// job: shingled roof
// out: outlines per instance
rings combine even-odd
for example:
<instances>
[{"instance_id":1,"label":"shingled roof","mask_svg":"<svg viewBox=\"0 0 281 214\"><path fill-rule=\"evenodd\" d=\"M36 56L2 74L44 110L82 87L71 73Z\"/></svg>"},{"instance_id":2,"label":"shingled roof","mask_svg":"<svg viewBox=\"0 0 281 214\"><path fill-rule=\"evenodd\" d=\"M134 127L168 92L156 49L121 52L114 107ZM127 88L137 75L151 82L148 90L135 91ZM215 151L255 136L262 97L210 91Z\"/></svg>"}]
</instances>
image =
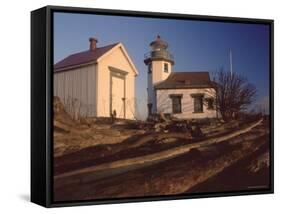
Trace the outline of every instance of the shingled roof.
<instances>
[{"instance_id":1,"label":"shingled roof","mask_svg":"<svg viewBox=\"0 0 281 214\"><path fill-rule=\"evenodd\" d=\"M206 88L215 87L215 83L211 81L209 76L209 72L172 72L167 79L159 83L154 87L157 89L173 89L192 88Z\"/></svg>"},{"instance_id":2,"label":"shingled roof","mask_svg":"<svg viewBox=\"0 0 281 214\"><path fill-rule=\"evenodd\" d=\"M117 43L106 46L97 48L94 50L89 50L85 51L70 55L57 63L54 66L54 70L55 72L59 70L74 66L76 66L92 62L96 61L99 58L114 47L119 43Z\"/></svg>"}]
</instances>

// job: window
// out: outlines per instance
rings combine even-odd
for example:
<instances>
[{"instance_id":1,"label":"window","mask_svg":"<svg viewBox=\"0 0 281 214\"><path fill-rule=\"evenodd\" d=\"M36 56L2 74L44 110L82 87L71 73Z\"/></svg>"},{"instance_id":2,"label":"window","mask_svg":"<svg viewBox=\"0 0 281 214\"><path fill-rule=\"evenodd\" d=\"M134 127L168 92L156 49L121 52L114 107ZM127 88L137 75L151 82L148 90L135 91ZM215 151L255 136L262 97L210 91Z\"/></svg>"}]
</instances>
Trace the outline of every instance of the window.
<instances>
[{"instance_id":1,"label":"window","mask_svg":"<svg viewBox=\"0 0 281 214\"><path fill-rule=\"evenodd\" d=\"M214 109L214 99L212 98L206 98L207 104L207 109L212 110Z\"/></svg>"},{"instance_id":2,"label":"window","mask_svg":"<svg viewBox=\"0 0 281 214\"><path fill-rule=\"evenodd\" d=\"M194 99L194 113L203 113L203 96L205 95L201 94L193 94L191 95Z\"/></svg>"},{"instance_id":3,"label":"window","mask_svg":"<svg viewBox=\"0 0 281 214\"><path fill-rule=\"evenodd\" d=\"M167 72L167 74L169 70L168 69L168 63L164 63L164 72Z\"/></svg>"},{"instance_id":4,"label":"window","mask_svg":"<svg viewBox=\"0 0 281 214\"><path fill-rule=\"evenodd\" d=\"M170 95L170 97L172 101L172 112L173 114L177 114L182 112L182 108L181 103L182 95L174 94L176 95Z\"/></svg>"},{"instance_id":5,"label":"window","mask_svg":"<svg viewBox=\"0 0 281 214\"><path fill-rule=\"evenodd\" d=\"M199 112L203 112L203 104L202 97L195 97L194 100L194 112L199 113Z\"/></svg>"}]
</instances>

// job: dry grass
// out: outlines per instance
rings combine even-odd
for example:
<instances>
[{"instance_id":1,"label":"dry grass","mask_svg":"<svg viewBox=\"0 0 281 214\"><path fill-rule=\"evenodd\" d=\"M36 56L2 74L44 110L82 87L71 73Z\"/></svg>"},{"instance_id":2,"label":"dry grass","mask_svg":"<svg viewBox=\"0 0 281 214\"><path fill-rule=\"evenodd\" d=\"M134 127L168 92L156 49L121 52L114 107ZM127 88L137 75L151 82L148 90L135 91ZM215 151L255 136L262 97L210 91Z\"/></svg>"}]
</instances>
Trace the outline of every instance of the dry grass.
<instances>
[{"instance_id":1,"label":"dry grass","mask_svg":"<svg viewBox=\"0 0 281 214\"><path fill-rule=\"evenodd\" d=\"M55 129L54 136L54 169L56 178L54 183L55 193L55 200L81 200L103 198L149 196L179 194L190 192L214 191L223 183L227 183L237 172L242 180L249 181L249 184L255 183L254 176L262 171L266 173L259 177L261 184L267 185L269 165L269 138L268 121L262 121L251 123L236 120L226 124L216 124L208 125L201 128L206 138L195 140L178 133L151 133L135 128L129 128L112 124L107 120L86 119L74 121L64 110L60 103L56 102L54 119L60 123ZM221 187L224 191L246 188L245 184L239 183ZM219 178L213 179L223 173L225 174ZM230 168L236 165L233 170Z\"/></svg>"}]
</instances>

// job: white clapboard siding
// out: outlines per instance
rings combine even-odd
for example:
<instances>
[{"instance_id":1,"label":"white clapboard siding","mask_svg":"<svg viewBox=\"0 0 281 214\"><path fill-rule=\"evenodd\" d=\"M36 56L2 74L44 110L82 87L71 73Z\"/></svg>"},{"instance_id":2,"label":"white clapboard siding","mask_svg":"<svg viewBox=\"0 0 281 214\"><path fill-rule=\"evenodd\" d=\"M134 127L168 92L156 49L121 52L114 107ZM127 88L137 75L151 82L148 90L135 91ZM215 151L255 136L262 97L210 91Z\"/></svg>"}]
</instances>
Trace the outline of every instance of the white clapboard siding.
<instances>
[{"instance_id":1,"label":"white clapboard siding","mask_svg":"<svg viewBox=\"0 0 281 214\"><path fill-rule=\"evenodd\" d=\"M96 69L96 65L90 65L65 71L59 72L54 73L54 95L59 97L63 103L66 109L72 116L77 117L79 116L88 117L96 116Z\"/></svg>"},{"instance_id":2,"label":"white clapboard siding","mask_svg":"<svg viewBox=\"0 0 281 214\"><path fill-rule=\"evenodd\" d=\"M210 97L214 98L215 92L216 91L212 88L201 88L203 89L197 88L199 89L173 89L157 90L157 111L159 112L168 113L172 113L172 101L170 97L171 94L181 94L182 96L181 105L182 103L182 113L176 114L173 115L176 117L182 119L190 119L195 118L193 119L206 118L213 118L217 117L217 113L215 109L211 110L212 109L208 109L206 105L203 105L203 112L201 113L194 113L194 100L191 95L193 94L200 93L204 94L205 99L206 98Z\"/></svg>"}]
</instances>

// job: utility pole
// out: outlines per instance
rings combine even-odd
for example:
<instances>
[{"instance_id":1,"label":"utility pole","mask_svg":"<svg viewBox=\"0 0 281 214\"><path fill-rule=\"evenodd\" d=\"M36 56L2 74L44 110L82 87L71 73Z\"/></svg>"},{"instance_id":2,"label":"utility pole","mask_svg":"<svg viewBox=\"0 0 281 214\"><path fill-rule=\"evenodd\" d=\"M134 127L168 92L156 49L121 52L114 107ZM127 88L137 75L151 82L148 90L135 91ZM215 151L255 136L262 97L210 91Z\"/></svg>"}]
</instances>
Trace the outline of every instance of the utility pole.
<instances>
[{"instance_id":1,"label":"utility pole","mask_svg":"<svg viewBox=\"0 0 281 214\"><path fill-rule=\"evenodd\" d=\"M230 66L231 78L233 74L232 61L232 52L230 48L229 51L229 56Z\"/></svg>"}]
</instances>

